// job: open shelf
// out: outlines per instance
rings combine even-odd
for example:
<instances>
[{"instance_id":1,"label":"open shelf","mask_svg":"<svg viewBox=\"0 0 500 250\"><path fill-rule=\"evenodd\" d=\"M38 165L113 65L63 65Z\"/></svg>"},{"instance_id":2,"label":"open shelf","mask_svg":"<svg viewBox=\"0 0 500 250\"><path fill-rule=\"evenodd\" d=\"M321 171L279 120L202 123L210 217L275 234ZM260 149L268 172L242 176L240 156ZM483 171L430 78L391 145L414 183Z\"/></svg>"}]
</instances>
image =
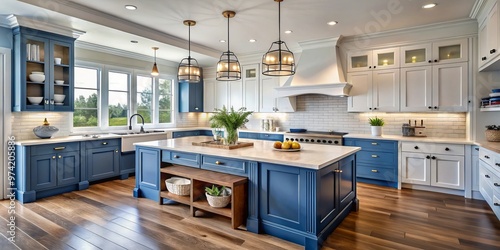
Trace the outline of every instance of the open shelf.
<instances>
[{"instance_id":1,"label":"open shelf","mask_svg":"<svg viewBox=\"0 0 500 250\"><path fill-rule=\"evenodd\" d=\"M163 204L163 199L167 199L191 206L190 208L193 217L197 209L231 218L231 224L233 229L245 223L247 212L247 185L248 179L244 177L190 167L177 165L169 165L160 169L160 204ZM205 187L213 185L231 187L231 201L225 208L215 208L210 206L205 196ZM173 194L167 191L165 180L171 177L182 177L191 180L191 190L189 196L181 196Z\"/></svg>"},{"instance_id":2,"label":"open shelf","mask_svg":"<svg viewBox=\"0 0 500 250\"><path fill-rule=\"evenodd\" d=\"M486 111L500 111L500 106L496 107L489 107L481 108L480 111L484 112L484 111L488 112Z\"/></svg>"}]
</instances>

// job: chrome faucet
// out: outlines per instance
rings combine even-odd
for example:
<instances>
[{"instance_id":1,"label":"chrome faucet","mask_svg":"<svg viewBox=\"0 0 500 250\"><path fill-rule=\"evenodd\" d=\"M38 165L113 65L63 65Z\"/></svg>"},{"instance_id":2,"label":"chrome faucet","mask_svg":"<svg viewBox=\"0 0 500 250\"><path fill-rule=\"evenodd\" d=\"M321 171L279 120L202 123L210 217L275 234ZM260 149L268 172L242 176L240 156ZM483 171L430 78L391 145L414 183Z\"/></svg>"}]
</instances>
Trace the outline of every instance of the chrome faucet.
<instances>
[{"instance_id":1,"label":"chrome faucet","mask_svg":"<svg viewBox=\"0 0 500 250\"><path fill-rule=\"evenodd\" d=\"M144 128L144 120L143 116L137 113L135 114L134 114L130 117L129 122L129 130L132 130L132 119L134 116L138 116L140 117L142 121L142 125L140 131L140 133L145 133Z\"/></svg>"}]
</instances>

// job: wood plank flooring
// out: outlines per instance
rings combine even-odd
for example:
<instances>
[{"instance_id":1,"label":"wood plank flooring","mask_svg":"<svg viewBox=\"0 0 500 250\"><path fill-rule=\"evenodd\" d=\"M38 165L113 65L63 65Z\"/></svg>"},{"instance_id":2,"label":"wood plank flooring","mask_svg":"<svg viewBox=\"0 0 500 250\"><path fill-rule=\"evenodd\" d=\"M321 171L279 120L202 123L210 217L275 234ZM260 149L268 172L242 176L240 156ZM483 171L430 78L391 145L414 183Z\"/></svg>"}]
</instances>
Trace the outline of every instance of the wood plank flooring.
<instances>
[{"instance_id":1,"label":"wood plank flooring","mask_svg":"<svg viewBox=\"0 0 500 250\"><path fill-rule=\"evenodd\" d=\"M231 229L229 219L207 213L195 218L191 217L188 207L184 205L162 205L150 200L132 198L132 192L135 182L134 177L126 180L114 180L92 185L88 190L78 191L39 200L35 202L16 206L16 243L7 241L8 201L0 201L0 249L171 249L302 249L301 246L267 235L259 235L240 230ZM408 189L399 190L364 184L358 184L358 193L360 204L360 211L351 213L327 240L322 249L500 249L500 223L484 201L466 199L462 197Z\"/></svg>"}]
</instances>

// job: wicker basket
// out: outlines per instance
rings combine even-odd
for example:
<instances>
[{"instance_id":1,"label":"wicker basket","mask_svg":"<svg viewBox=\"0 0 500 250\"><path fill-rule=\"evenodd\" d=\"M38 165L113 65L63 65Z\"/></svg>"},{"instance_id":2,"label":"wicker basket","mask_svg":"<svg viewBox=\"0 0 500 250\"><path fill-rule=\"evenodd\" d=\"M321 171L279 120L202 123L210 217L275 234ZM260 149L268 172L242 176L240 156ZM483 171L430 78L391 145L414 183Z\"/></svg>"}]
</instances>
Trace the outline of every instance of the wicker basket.
<instances>
[{"instance_id":1,"label":"wicker basket","mask_svg":"<svg viewBox=\"0 0 500 250\"><path fill-rule=\"evenodd\" d=\"M177 195L184 196L190 195L190 191L191 181L188 179L176 177L171 177L165 181L167 189L169 192Z\"/></svg>"},{"instance_id":2,"label":"wicker basket","mask_svg":"<svg viewBox=\"0 0 500 250\"><path fill-rule=\"evenodd\" d=\"M207 200L209 204L211 207L220 208L226 207L230 202L231 200L231 196L213 196L206 193Z\"/></svg>"},{"instance_id":3,"label":"wicker basket","mask_svg":"<svg viewBox=\"0 0 500 250\"><path fill-rule=\"evenodd\" d=\"M500 130L486 130L485 133L486 140L492 142L500 142Z\"/></svg>"}]
</instances>

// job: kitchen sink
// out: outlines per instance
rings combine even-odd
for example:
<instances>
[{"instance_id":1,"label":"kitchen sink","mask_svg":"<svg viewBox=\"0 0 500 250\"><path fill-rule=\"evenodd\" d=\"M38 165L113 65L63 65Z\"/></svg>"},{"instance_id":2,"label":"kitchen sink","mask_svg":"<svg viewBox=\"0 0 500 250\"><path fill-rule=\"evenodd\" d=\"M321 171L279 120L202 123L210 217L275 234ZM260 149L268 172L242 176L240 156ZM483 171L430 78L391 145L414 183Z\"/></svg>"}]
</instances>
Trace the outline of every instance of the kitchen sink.
<instances>
[{"instance_id":1,"label":"kitchen sink","mask_svg":"<svg viewBox=\"0 0 500 250\"><path fill-rule=\"evenodd\" d=\"M112 134L121 135L128 135L143 134L158 133L162 133L166 131L158 130L150 130L152 131L136 132L122 132L114 133Z\"/></svg>"}]
</instances>

